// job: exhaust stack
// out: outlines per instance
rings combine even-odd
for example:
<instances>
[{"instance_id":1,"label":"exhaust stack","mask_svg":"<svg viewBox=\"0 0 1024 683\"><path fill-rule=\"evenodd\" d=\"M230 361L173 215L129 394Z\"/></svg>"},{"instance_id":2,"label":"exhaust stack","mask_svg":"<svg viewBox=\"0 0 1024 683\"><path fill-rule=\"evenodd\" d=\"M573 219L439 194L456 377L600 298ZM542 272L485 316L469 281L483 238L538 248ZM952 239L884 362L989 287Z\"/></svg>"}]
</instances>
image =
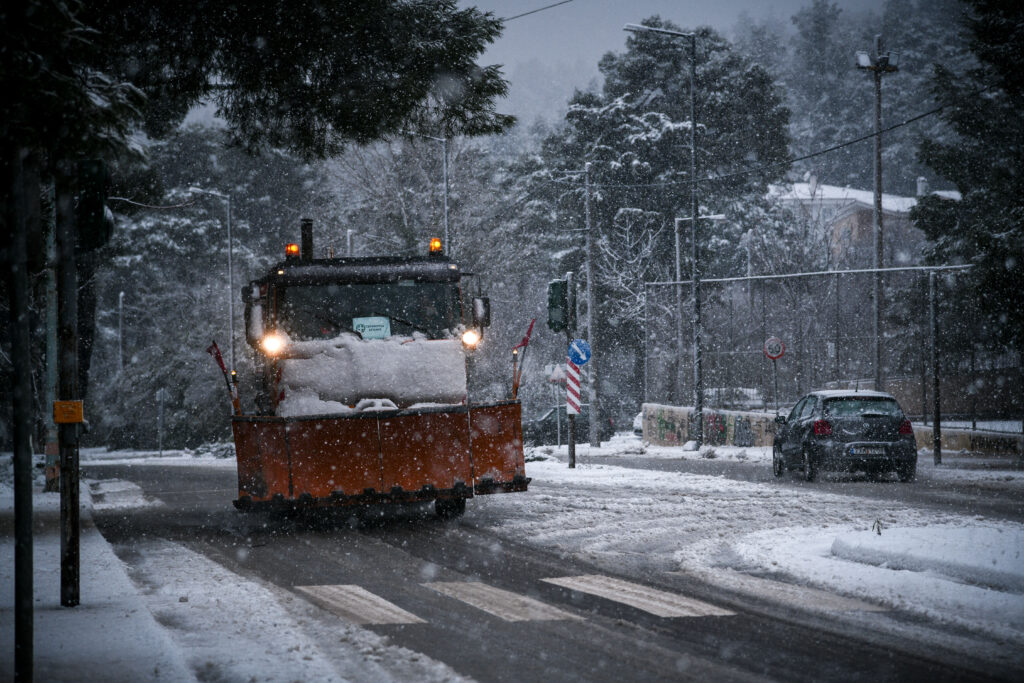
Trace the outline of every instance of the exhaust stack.
<instances>
[{"instance_id":1,"label":"exhaust stack","mask_svg":"<svg viewBox=\"0 0 1024 683\"><path fill-rule=\"evenodd\" d=\"M300 237L301 247L300 253L303 260L313 260L313 219L304 217L301 221L301 233Z\"/></svg>"}]
</instances>

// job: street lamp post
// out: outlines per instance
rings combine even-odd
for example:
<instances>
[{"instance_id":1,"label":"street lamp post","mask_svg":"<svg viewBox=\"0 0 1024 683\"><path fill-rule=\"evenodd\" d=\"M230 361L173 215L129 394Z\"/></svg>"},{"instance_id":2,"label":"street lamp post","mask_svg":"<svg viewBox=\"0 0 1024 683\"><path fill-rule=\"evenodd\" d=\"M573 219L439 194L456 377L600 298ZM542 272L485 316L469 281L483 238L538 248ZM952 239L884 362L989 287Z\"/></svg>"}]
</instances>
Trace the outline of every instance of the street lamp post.
<instances>
[{"instance_id":1,"label":"street lamp post","mask_svg":"<svg viewBox=\"0 0 1024 683\"><path fill-rule=\"evenodd\" d=\"M661 34L676 38L689 38L691 53L689 74L690 78L689 98L690 120L690 178L691 184L690 201L691 263L692 326L693 340L692 344L696 433L694 440L698 449L703 443L703 387L701 345L702 334L701 323L699 253L697 239L696 158L695 85L696 57L696 33L687 33L635 24L625 24L624 30L636 33L644 32ZM679 308L677 331L677 348L681 351L682 341L681 319L682 315L681 289L677 286L677 304ZM678 282L681 276L679 264L680 253L679 240L679 219L676 223L676 277ZM677 396L679 393L680 380L677 374Z\"/></svg>"},{"instance_id":2,"label":"street lamp post","mask_svg":"<svg viewBox=\"0 0 1024 683\"><path fill-rule=\"evenodd\" d=\"M875 389L880 391L884 389L881 365L881 327L882 305L881 275L878 269L882 268L884 263L883 244L881 145L881 83L883 74L897 72L898 66L899 52L882 52L882 35L875 36L875 55L862 51L856 52L857 68L871 72L873 76L875 97L874 136L874 205L873 209L874 249L873 295L874 301L874 348L873 353L875 381Z\"/></svg>"},{"instance_id":3,"label":"street lamp post","mask_svg":"<svg viewBox=\"0 0 1024 683\"><path fill-rule=\"evenodd\" d=\"M118 307L119 311L118 326L118 366L119 372L123 372L123 342L124 302L125 292L120 290L118 298Z\"/></svg>"},{"instance_id":4,"label":"street lamp post","mask_svg":"<svg viewBox=\"0 0 1024 683\"><path fill-rule=\"evenodd\" d=\"M228 248L228 303L229 327L230 370L233 376L235 371L234 324L233 301L234 286L233 281L233 266L232 262L233 246L231 231L231 199L230 195L193 186L188 189L190 193L210 195L225 200L226 204L226 221Z\"/></svg>"}]
</instances>

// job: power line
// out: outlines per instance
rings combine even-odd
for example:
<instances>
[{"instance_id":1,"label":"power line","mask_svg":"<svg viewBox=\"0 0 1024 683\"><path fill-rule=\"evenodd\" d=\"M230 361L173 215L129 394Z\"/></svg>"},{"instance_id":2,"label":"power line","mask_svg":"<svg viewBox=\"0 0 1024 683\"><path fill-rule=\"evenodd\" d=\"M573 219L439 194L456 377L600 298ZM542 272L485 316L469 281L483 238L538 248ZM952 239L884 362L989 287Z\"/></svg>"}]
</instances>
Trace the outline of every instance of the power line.
<instances>
[{"instance_id":1,"label":"power line","mask_svg":"<svg viewBox=\"0 0 1024 683\"><path fill-rule=\"evenodd\" d=\"M194 206L197 200L194 199L185 203L173 205L153 205L142 203L123 197L112 196L107 198L109 201L121 201L136 206L151 209L172 209L189 207Z\"/></svg>"},{"instance_id":2,"label":"power line","mask_svg":"<svg viewBox=\"0 0 1024 683\"><path fill-rule=\"evenodd\" d=\"M795 163L833 152L865 141L873 138L876 133L871 133L837 144L830 147L797 157L793 157L771 163L739 170L726 174L701 178L697 178L697 183L706 183L720 181L751 174L768 171L780 167L790 166ZM689 184L689 180L677 182L673 181L639 184L615 183L591 183L591 187L602 188L635 188L676 186ZM949 105L942 105L935 108L909 118L880 130L879 134L886 133L939 113ZM969 97L974 97L988 90L989 85L970 93ZM546 182L566 184L572 184L569 179L551 179Z\"/></svg>"},{"instance_id":3,"label":"power line","mask_svg":"<svg viewBox=\"0 0 1024 683\"><path fill-rule=\"evenodd\" d=\"M557 2L543 7L532 10L513 16L500 19L503 22L507 22L550 9L562 5L567 4L574 0L562 0L561 2Z\"/></svg>"}]
</instances>

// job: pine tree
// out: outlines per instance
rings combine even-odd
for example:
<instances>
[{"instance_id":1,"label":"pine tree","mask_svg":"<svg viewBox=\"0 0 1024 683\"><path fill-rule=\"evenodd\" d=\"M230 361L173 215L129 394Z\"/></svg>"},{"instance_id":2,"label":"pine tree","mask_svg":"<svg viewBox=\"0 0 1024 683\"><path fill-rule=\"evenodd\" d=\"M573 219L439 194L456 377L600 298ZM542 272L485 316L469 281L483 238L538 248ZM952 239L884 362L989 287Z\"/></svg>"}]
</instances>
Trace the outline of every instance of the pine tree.
<instances>
[{"instance_id":1,"label":"pine tree","mask_svg":"<svg viewBox=\"0 0 1024 683\"><path fill-rule=\"evenodd\" d=\"M956 131L957 139L949 143L926 139L920 146L921 159L956 186L962 195L959 202L935 196L924 199L911 215L934 243L930 256L937 262L963 262L975 265L961 289L975 292L984 321L974 332L982 336L990 336L1012 345L1019 352L1024 346L1024 310L1010 304L1024 289L1024 179L1021 174L1024 163L1024 79L1019 68L1024 56L1024 6L1008 0L971 0L964 22L971 38L971 49L979 63L978 67L958 74L937 64L932 86L935 97L944 108L941 117Z\"/></svg>"}]
</instances>

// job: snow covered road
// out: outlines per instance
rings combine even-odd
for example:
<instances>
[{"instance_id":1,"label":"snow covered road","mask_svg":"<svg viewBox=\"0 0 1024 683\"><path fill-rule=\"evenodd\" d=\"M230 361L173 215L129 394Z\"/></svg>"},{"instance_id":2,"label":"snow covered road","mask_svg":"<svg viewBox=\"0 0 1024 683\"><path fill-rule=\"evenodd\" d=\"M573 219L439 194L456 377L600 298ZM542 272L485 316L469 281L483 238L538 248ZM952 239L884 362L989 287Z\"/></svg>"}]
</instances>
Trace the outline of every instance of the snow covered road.
<instances>
[{"instance_id":1,"label":"snow covered road","mask_svg":"<svg viewBox=\"0 0 1024 683\"><path fill-rule=\"evenodd\" d=\"M527 470L533 481L525 494L480 496L471 501L464 519L446 524L410 511L387 519L342 517L328 522L240 516L231 508L233 461L185 453L85 453L85 469L98 526L114 544L145 604L179 647L196 676L242 677L445 678L503 679L498 670L562 680L586 671L591 680L620 680L623 676L743 679L750 675L777 679L1007 676L1024 665L1024 577L1023 472L921 467L921 481L908 485L844 477L808 484L796 478L773 479L765 449L717 449L715 454L644 448L632 435L618 435L598 452L581 446L579 467L571 471L555 449L530 449ZM1000 514L977 514L979 496Z\"/></svg>"}]
</instances>

